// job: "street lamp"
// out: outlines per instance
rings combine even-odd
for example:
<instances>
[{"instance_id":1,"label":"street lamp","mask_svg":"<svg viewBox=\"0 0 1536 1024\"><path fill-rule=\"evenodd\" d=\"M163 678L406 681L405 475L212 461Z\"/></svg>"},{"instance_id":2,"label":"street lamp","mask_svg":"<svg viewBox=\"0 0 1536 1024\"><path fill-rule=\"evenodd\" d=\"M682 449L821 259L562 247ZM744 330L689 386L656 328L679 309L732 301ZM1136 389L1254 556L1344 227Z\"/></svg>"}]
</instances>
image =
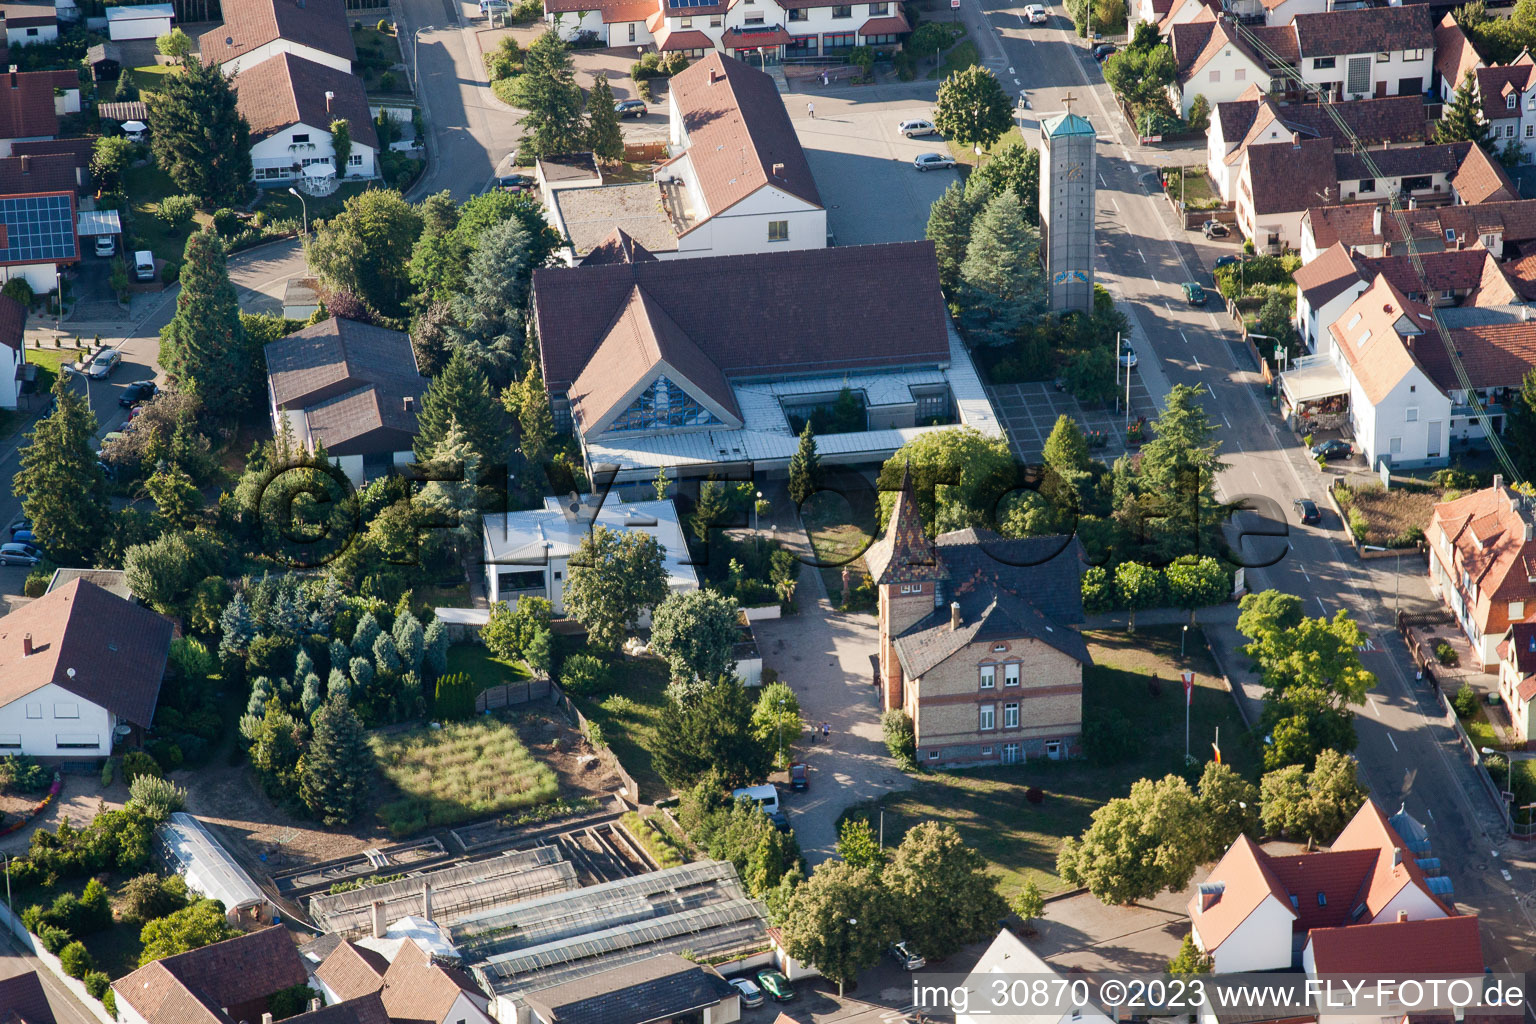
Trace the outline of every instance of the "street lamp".
<instances>
[{"instance_id":1,"label":"street lamp","mask_svg":"<svg viewBox=\"0 0 1536 1024\"><path fill-rule=\"evenodd\" d=\"M1506 832L1512 832L1512 811L1510 805L1513 795L1513 785L1512 781L1513 761L1512 757L1505 753L1508 785L1508 796L1501 796L1501 802L1505 811L1506 823ZM1480 750L1483 755L1491 755L1500 752L1483 745Z\"/></svg>"},{"instance_id":2,"label":"street lamp","mask_svg":"<svg viewBox=\"0 0 1536 1024\"><path fill-rule=\"evenodd\" d=\"M412 80L417 93L417 99L420 100L419 59L419 34L426 26L421 24L411 34L412 46Z\"/></svg>"},{"instance_id":3,"label":"street lamp","mask_svg":"<svg viewBox=\"0 0 1536 1024\"><path fill-rule=\"evenodd\" d=\"M843 998L843 990L844 984L841 978L838 983L839 993L839 998ZM851 917L847 919L847 924L850 926L857 926L858 922L856 918Z\"/></svg>"},{"instance_id":4,"label":"street lamp","mask_svg":"<svg viewBox=\"0 0 1536 1024\"><path fill-rule=\"evenodd\" d=\"M1181 658L1185 657L1185 648L1189 627L1186 623L1182 628L1181 637Z\"/></svg>"},{"instance_id":5,"label":"street lamp","mask_svg":"<svg viewBox=\"0 0 1536 1024\"><path fill-rule=\"evenodd\" d=\"M780 763L785 763L785 756L783 734L783 729L786 698L780 697L778 702L780 710L778 718L779 748L780 746L779 757Z\"/></svg>"},{"instance_id":6,"label":"street lamp","mask_svg":"<svg viewBox=\"0 0 1536 1024\"><path fill-rule=\"evenodd\" d=\"M759 511L763 496L761 490L755 492L754 515L754 524L753 528L755 533L759 533Z\"/></svg>"},{"instance_id":7,"label":"street lamp","mask_svg":"<svg viewBox=\"0 0 1536 1024\"><path fill-rule=\"evenodd\" d=\"M299 199L301 206L303 234L307 237L307 203L301 193L295 187L290 187L288 190L290 194Z\"/></svg>"},{"instance_id":8,"label":"street lamp","mask_svg":"<svg viewBox=\"0 0 1536 1024\"><path fill-rule=\"evenodd\" d=\"M13 934L15 930L14 926L15 922L11 898L10 869L10 862L15 859L15 855L10 855L0 854L0 858L4 858L4 865L6 885L6 905L9 918L9 924Z\"/></svg>"}]
</instances>

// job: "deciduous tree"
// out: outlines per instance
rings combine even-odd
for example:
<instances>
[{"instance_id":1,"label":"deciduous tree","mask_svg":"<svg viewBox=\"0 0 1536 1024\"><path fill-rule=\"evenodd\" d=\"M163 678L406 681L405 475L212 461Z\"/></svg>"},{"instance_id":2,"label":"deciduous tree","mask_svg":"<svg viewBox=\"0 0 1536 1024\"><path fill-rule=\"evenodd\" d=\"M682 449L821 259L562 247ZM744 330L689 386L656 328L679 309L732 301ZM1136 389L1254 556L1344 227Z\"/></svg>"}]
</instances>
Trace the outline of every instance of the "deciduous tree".
<instances>
[{"instance_id":1,"label":"deciduous tree","mask_svg":"<svg viewBox=\"0 0 1536 1024\"><path fill-rule=\"evenodd\" d=\"M1162 575L1157 569L1132 561L1125 561L1115 568L1115 589L1120 605L1129 610L1130 614L1127 632L1135 632L1135 615L1137 611L1155 607L1162 598Z\"/></svg>"},{"instance_id":2,"label":"deciduous tree","mask_svg":"<svg viewBox=\"0 0 1536 1024\"><path fill-rule=\"evenodd\" d=\"M1325 750L1318 755L1315 767L1309 773L1296 763L1268 773L1261 779L1261 817L1265 831L1272 835L1284 835L1297 840L1308 839L1318 842L1331 842L1366 798L1366 791L1358 779L1358 765L1354 757L1332 750Z\"/></svg>"},{"instance_id":3,"label":"deciduous tree","mask_svg":"<svg viewBox=\"0 0 1536 1024\"><path fill-rule=\"evenodd\" d=\"M1007 913L1007 905L997 890L997 879L987 872L984 858L964 844L958 832L951 826L927 820L909 830L881 875L886 887L900 908L905 936L915 951L932 960L950 955L966 944L994 934L999 919Z\"/></svg>"},{"instance_id":4,"label":"deciduous tree","mask_svg":"<svg viewBox=\"0 0 1536 1024\"><path fill-rule=\"evenodd\" d=\"M157 52L175 61L183 61L193 49L193 43L190 37L180 27L172 29L169 33L157 37L155 41Z\"/></svg>"},{"instance_id":5,"label":"deciduous tree","mask_svg":"<svg viewBox=\"0 0 1536 1024\"><path fill-rule=\"evenodd\" d=\"M1085 886L1105 904L1124 904L1153 897L1166 889L1179 890L1186 886L1208 845L1200 804L1183 779L1171 774L1156 782L1146 779L1136 780L1126 798L1111 800L1093 813L1091 826L1079 837L1065 840L1058 857L1057 871L1069 884Z\"/></svg>"},{"instance_id":6,"label":"deciduous tree","mask_svg":"<svg viewBox=\"0 0 1536 1024\"><path fill-rule=\"evenodd\" d=\"M420 214L396 190L371 189L347 198L340 213L316 226L313 238L304 246L310 267L330 290L349 292L361 298L372 311L387 316L398 316L409 293L408 263L422 226Z\"/></svg>"},{"instance_id":7,"label":"deciduous tree","mask_svg":"<svg viewBox=\"0 0 1536 1024\"><path fill-rule=\"evenodd\" d=\"M843 819L839 826L836 848L838 857L854 868L869 868L877 871L884 865L884 856L874 829L867 818L854 816Z\"/></svg>"},{"instance_id":8,"label":"deciduous tree","mask_svg":"<svg viewBox=\"0 0 1536 1024\"><path fill-rule=\"evenodd\" d=\"M668 661L674 678L716 680L733 669L732 649L741 635L736 601L713 590L699 589L693 591L669 594L655 609L652 616L651 646L656 654Z\"/></svg>"},{"instance_id":9,"label":"deciduous tree","mask_svg":"<svg viewBox=\"0 0 1536 1024\"><path fill-rule=\"evenodd\" d=\"M1039 151L1018 139L1003 145L969 176L965 184L966 196L976 196L983 205L988 198L1010 191L1018 198L1023 219L1027 225L1036 226L1039 222Z\"/></svg>"},{"instance_id":10,"label":"deciduous tree","mask_svg":"<svg viewBox=\"0 0 1536 1024\"><path fill-rule=\"evenodd\" d=\"M1187 609L1190 614L1190 626L1194 625L1196 609L1225 601L1231 589L1227 571L1218 559L1211 556L1196 557L1191 555L1182 557L1169 564L1164 570L1169 596L1176 606Z\"/></svg>"},{"instance_id":11,"label":"deciduous tree","mask_svg":"<svg viewBox=\"0 0 1536 1024\"><path fill-rule=\"evenodd\" d=\"M840 996L845 983L854 980L858 972L877 963L887 944L897 937L897 927L891 897L881 885L879 876L870 868L854 866L843 861L831 860L819 865L808 880L797 889L790 900L782 927L786 951L797 960L815 965L825 977L838 983Z\"/></svg>"},{"instance_id":12,"label":"deciduous tree","mask_svg":"<svg viewBox=\"0 0 1536 1024\"><path fill-rule=\"evenodd\" d=\"M641 611L658 605L667 597L667 578L661 546L656 539L638 531L617 531L598 526L584 538L568 562L565 598L566 611L588 630L589 642L599 650L616 650Z\"/></svg>"},{"instance_id":13,"label":"deciduous tree","mask_svg":"<svg viewBox=\"0 0 1536 1024\"><path fill-rule=\"evenodd\" d=\"M1011 126L1012 103L1001 84L990 70L980 65L974 65L951 75L940 87L934 114L934 125L945 135L964 145L971 146L979 153L1003 136Z\"/></svg>"},{"instance_id":14,"label":"deciduous tree","mask_svg":"<svg viewBox=\"0 0 1536 1024\"><path fill-rule=\"evenodd\" d=\"M1241 834L1256 835L1260 818L1260 794L1258 788L1227 764L1211 761L1206 764L1198 784L1198 801L1207 837L1201 860L1211 860L1220 857L1235 839Z\"/></svg>"},{"instance_id":15,"label":"deciduous tree","mask_svg":"<svg viewBox=\"0 0 1536 1024\"><path fill-rule=\"evenodd\" d=\"M139 960L140 966L174 955L237 936L242 933L228 923L223 905L218 900L202 899L167 916L149 921L141 930L140 941L143 947Z\"/></svg>"},{"instance_id":16,"label":"deciduous tree","mask_svg":"<svg viewBox=\"0 0 1536 1024\"><path fill-rule=\"evenodd\" d=\"M805 728L798 698L791 687L781 682L774 682L762 687L758 695L752 718L752 726L759 739L770 746L774 753L776 762L782 767L789 761L791 745L802 735Z\"/></svg>"},{"instance_id":17,"label":"deciduous tree","mask_svg":"<svg viewBox=\"0 0 1536 1024\"><path fill-rule=\"evenodd\" d=\"M1190 933L1186 933L1176 956L1168 962L1167 972L1173 976L1186 975L1211 974L1213 970L1213 959L1196 946Z\"/></svg>"},{"instance_id":18,"label":"deciduous tree","mask_svg":"<svg viewBox=\"0 0 1536 1024\"><path fill-rule=\"evenodd\" d=\"M970 427L927 432L901 446L882 466L876 489L880 491L881 529L888 519L904 474L910 469L912 484L926 532L931 536L972 526L987 526L996 512L997 501L1014 487L1014 461L1003 439L989 437Z\"/></svg>"}]
</instances>

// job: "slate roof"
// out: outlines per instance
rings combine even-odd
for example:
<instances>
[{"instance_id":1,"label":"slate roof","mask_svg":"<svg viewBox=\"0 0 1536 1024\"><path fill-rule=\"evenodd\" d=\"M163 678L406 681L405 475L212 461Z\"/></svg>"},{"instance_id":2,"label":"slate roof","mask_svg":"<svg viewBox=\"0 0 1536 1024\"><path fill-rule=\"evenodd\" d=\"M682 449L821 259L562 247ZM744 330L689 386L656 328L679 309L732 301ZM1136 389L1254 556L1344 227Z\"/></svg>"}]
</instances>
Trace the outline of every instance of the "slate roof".
<instances>
[{"instance_id":1,"label":"slate roof","mask_svg":"<svg viewBox=\"0 0 1536 1024\"><path fill-rule=\"evenodd\" d=\"M945 311L932 242L923 241L559 268L540 268L533 275L533 300L543 369L550 394L566 393L587 365L638 286L728 378L761 377L947 363L949 356Z\"/></svg>"},{"instance_id":2,"label":"slate roof","mask_svg":"<svg viewBox=\"0 0 1536 1024\"><path fill-rule=\"evenodd\" d=\"M0 138L28 138L55 135L59 129L54 102L55 73L43 71L22 72L12 71L0 79Z\"/></svg>"},{"instance_id":3,"label":"slate roof","mask_svg":"<svg viewBox=\"0 0 1536 1024\"><path fill-rule=\"evenodd\" d=\"M356 53L343 0L227 0L221 6L224 22L220 27L204 33L199 37L199 50L204 63L223 63L275 40L281 39L300 44L352 61L356 61Z\"/></svg>"},{"instance_id":4,"label":"slate roof","mask_svg":"<svg viewBox=\"0 0 1536 1024\"><path fill-rule=\"evenodd\" d=\"M1475 241L1482 230L1501 233L1505 247L1536 239L1536 200L1517 201L1421 208L1402 211L1412 236L1428 249L1444 248L1444 231L1450 229L1469 243ZM1320 250L1340 240L1347 246L1379 245L1384 241L1396 243L1403 241L1396 217L1388 213L1382 216L1382 235L1373 231L1373 219L1377 203L1352 203L1343 205L1310 209L1306 215L1316 245Z\"/></svg>"},{"instance_id":5,"label":"slate roof","mask_svg":"<svg viewBox=\"0 0 1536 1024\"><path fill-rule=\"evenodd\" d=\"M51 683L102 707L126 721L145 728L151 725L172 635L171 621L84 580L76 580L0 618L0 707L13 702ZM30 633L34 653L24 655L24 639Z\"/></svg>"},{"instance_id":6,"label":"slate roof","mask_svg":"<svg viewBox=\"0 0 1536 1024\"><path fill-rule=\"evenodd\" d=\"M1292 277L1300 293L1305 296L1309 305L1315 310L1330 301L1361 280L1361 275L1356 263L1345 246L1335 243L1311 261L1293 272Z\"/></svg>"},{"instance_id":7,"label":"slate roof","mask_svg":"<svg viewBox=\"0 0 1536 1024\"><path fill-rule=\"evenodd\" d=\"M329 954L314 972L316 977L322 981L342 1000L349 1000L380 991L383 987L383 977L389 966L388 960L376 951L359 946L344 939Z\"/></svg>"},{"instance_id":8,"label":"slate roof","mask_svg":"<svg viewBox=\"0 0 1536 1024\"><path fill-rule=\"evenodd\" d=\"M1442 918L1315 929L1308 935L1316 972L1320 974L1465 975L1481 976L1485 967L1477 916L1465 915Z\"/></svg>"},{"instance_id":9,"label":"slate roof","mask_svg":"<svg viewBox=\"0 0 1536 1024\"><path fill-rule=\"evenodd\" d=\"M418 372L408 334L334 317L265 346L273 403L280 409L303 411L312 434L335 456L371 451L402 451L416 431L416 413L405 408L405 398L410 397L418 409L428 383Z\"/></svg>"},{"instance_id":10,"label":"slate roof","mask_svg":"<svg viewBox=\"0 0 1536 1024\"><path fill-rule=\"evenodd\" d=\"M592 266L613 263L652 262L657 259L652 253L621 228L615 226L607 237L580 260L580 266Z\"/></svg>"},{"instance_id":11,"label":"slate roof","mask_svg":"<svg viewBox=\"0 0 1536 1024\"><path fill-rule=\"evenodd\" d=\"M677 159L691 162L710 216L717 216L767 185L781 190L819 208L822 201L809 166L778 89L771 77L732 57L714 51L671 79L670 96L680 115L688 147Z\"/></svg>"},{"instance_id":12,"label":"slate roof","mask_svg":"<svg viewBox=\"0 0 1536 1024\"><path fill-rule=\"evenodd\" d=\"M535 991L524 997L529 1005L546 1024L645 1024L694 1013L727 999L736 992L720 975L674 954L666 953L550 988Z\"/></svg>"},{"instance_id":13,"label":"slate roof","mask_svg":"<svg viewBox=\"0 0 1536 1024\"><path fill-rule=\"evenodd\" d=\"M1403 6L1304 14L1298 14L1293 20L1300 56L1307 58L1417 49L1432 50L1434 46L1433 23L1429 7L1420 3Z\"/></svg>"},{"instance_id":14,"label":"slate roof","mask_svg":"<svg viewBox=\"0 0 1536 1024\"><path fill-rule=\"evenodd\" d=\"M946 580L950 573L939 559L934 545L924 532L911 479L910 467L906 467L896 495L887 527L865 552L866 567L875 585Z\"/></svg>"},{"instance_id":15,"label":"slate roof","mask_svg":"<svg viewBox=\"0 0 1536 1024\"><path fill-rule=\"evenodd\" d=\"M243 1008L262 1003L273 992L305 983L309 974L285 927L276 925L153 962L112 983L118 1001L126 1003L150 1024L231 1024L230 1017L220 1011L222 1007Z\"/></svg>"},{"instance_id":16,"label":"slate roof","mask_svg":"<svg viewBox=\"0 0 1536 1024\"><path fill-rule=\"evenodd\" d=\"M366 95L359 79L334 68L285 52L243 69L232 80L239 110L249 123L252 141L257 142L301 122L325 132L338 117L347 119L354 142L377 149L378 141ZM333 94L328 103L326 95Z\"/></svg>"},{"instance_id":17,"label":"slate roof","mask_svg":"<svg viewBox=\"0 0 1536 1024\"><path fill-rule=\"evenodd\" d=\"M40 980L34 971L29 971L0 981L0 1024L56 1024L56 1020L48 1001Z\"/></svg>"},{"instance_id":18,"label":"slate roof","mask_svg":"<svg viewBox=\"0 0 1536 1024\"><path fill-rule=\"evenodd\" d=\"M5 301L0 301L0 343L19 352L23 347L27 310L24 305L8 296L0 296Z\"/></svg>"}]
</instances>

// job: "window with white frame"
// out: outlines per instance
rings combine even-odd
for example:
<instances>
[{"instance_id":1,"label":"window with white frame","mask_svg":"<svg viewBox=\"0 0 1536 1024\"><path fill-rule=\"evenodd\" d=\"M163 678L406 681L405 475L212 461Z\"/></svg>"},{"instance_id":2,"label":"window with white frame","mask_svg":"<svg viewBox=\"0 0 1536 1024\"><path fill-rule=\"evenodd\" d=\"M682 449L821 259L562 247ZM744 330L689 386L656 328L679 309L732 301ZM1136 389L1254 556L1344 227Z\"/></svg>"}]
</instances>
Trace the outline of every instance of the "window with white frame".
<instances>
[{"instance_id":1,"label":"window with white frame","mask_svg":"<svg viewBox=\"0 0 1536 1024\"><path fill-rule=\"evenodd\" d=\"M983 746L981 749L981 756L988 757L993 755L993 746Z\"/></svg>"},{"instance_id":2,"label":"window with white frame","mask_svg":"<svg viewBox=\"0 0 1536 1024\"><path fill-rule=\"evenodd\" d=\"M1389 439L1389 454L1396 455L1401 453L1402 437L1393 437Z\"/></svg>"},{"instance_id":3,"label":"window with white frame","mask_svg":"<svg viewBox=\"0 0 1536 1024\"><path fill-rule=\"evenodd\" d=\"M928 760L937 760L939 757L939 751L936 749L932 749L928 751Z\"/></svg>"},{"instance_id":4,"label":"window with white frame","mask_svg":"<svg viewBox=\"0 0 1536 1024\"><path fill-rule=\"evenodd\" d=\"M1208 81L1214 83L1219 83L1221 80L1221 74L1219 69L1211 69L1208 74Z\"/></svg>"},{"instance_id":5,"label":"window with white frame","mask_svg":"<svg viewBox=\"0 0 1536 1024\"><path fill-rule=\"evenodd\" d=\"M1508 616L1511 621L1518 621L1524 618L1524 601L1510 601L1508 607Z\"/></svg>"},{"instance_id":6,"label":"window with white frame","mask_svg":"<svg viewBox=\"0 0 1536 1024\"><path fill-rule=\"evenodd\" d=\"M1405 50L1403 59L1406 61L1419 61L1424 59L1425 51L1423 48L1415 49Z\"/></svg>"},{"instance_id":7,"label":"window with white frame","mask_svg":"<svg viewBox=\"0 0 1536 1024\"><path fill-rule=\"evenodd\" d=\"M1020 682L1020 665L1017 663L1010 663L1005 666L1004 670L1005 686L1017 686Z\"/></svg>"},{"instance_id":8,"label":"window with white frame","mask_svg":"<svg viewBox=\"0 0 1536 1024\"><path fill-rule=\"evenodd\" d=\"M995 676L996 668L992 665L984 665L980 667L980 689L995 689Z\"/></svg>"},{"instance_id":9,"label":"window with white frame","mask_svg":"<svg viewBox=\"0 0 1536 1024\"><path fill-rule=\"evenodd\" d=\"M1405 410L1405 421L1410 423L1418 421L1418 407L1407 407Z\"/></svg>"},{"instance_id":10,"label":"window with white frame","mask_svg":"<svg viewBox=\"0 0 1536 1024\"><path fill-rule=\"evenodd\" d=\"M362 154L349 154L349 166L361 166L363 163L363 158Z\"/></svg>"},{"instance_id":11,"label":"window with white frame","mask_svg":"<svg viewBox=\"0 0 1536 1024\"><path fill-rule=\"evenodd\" d=\"M1524 134L1525 138L1529 139L1536 135L1536 125L1528 124L1524 126Z\"/></svg>"},{"instance_id":12,"label":"window with white frame","mask_svg":"<svg viewBox=\"0 0 1536 1024\"><path fill-rule=\"evenodd\" d=\"M1390 51L1377 52L1376 59L1380 62L1386 62L1390 61L1391 57Z\"/></svg>"},{"instance_id":13,"label":"window with white frame","mask_svg":"<svg viewBox=\"0 0 1536 1024\"><path fill-rule=\"evenodd\" d=\"M1004 705L1004 717L1003 728L1018 728L1020 720L1019 717L1019 704L1015 702L1011 702Z\"/></svg>"},{"instance_id":14,"label":"window with white frame","mask_svg":"<svg viewBox=\"0 0 1536 1024\"><path fill-rule=\"evenodd\" d=\"M995 704L985 704L978 707L979 716L978 725L979 730L984 731L989 731L996 728Z\"/></svg>"}]
</instances>

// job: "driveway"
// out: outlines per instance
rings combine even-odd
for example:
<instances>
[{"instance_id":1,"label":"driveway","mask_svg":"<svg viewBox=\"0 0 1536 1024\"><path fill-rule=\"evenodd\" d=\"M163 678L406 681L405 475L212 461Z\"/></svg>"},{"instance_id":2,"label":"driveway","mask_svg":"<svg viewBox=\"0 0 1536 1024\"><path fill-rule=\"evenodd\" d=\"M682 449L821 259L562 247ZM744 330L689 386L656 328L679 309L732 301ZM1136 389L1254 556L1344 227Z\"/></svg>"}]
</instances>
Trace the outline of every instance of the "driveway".
<instances>
[{"instance_id":1,"label":"driveway","mask_svg":"<svg viewBox=\"0 0 1536 1024\"><path fill-rule=\"evenodd\" d=\"M877 633L874 615L837 613L829 604L818 572L809 565L802 566L798 595L800 611L795 615L754 624L765 667L772 668L796 693L806 722L830 724L829 742L800 737L794 746L794 756L810 765L808 791L796 794L781 786L784 805L807 861L813 866L835 855L837 820L846 808L907 787L907 777L896 768L886 752L880 726L880 712L870 659L877 650ZM802 534L779 537L803 553L808 550Z\"/></svg>"},{"instance_id":2,"label":"driveway","mask_svg":"<svg viewBox=\"0 0 1536 1024\"><path fill-rule=\"evenodd\" d=\"M895 128L904 119L931 117L934 92L931 82L858 87L846 85L819 86L818 81L796 79L784 99L828 213L828 228L840 246L918 240L925 237L929 208L949 184L958 179L956 171L917 172L911 162L920 153L946 151L942 138L905 139ZM808 116L807 103L815 103L815 119Z\"/></svg>"}]
</instances>

